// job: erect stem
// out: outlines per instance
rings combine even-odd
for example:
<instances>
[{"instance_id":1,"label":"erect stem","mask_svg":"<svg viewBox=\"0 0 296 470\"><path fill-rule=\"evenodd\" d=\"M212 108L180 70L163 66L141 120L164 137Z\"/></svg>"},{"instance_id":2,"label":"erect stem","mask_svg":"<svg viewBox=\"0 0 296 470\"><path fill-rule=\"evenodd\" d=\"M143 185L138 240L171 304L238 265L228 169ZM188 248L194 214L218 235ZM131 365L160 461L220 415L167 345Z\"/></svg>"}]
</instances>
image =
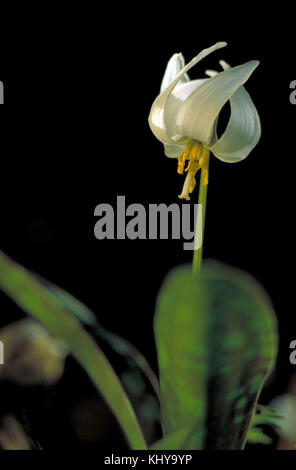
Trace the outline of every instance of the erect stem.
<instances>
[{"instance_id":1,"label":"erect stem","mask_svg":"<svg viewBox=\"0 0 296 470\"><path fill-rule=\"evenodd\" d=\"M207 193L208 185L203 185L203 175L201 171L199 190L199 196L198 198L199 210L201 206L202 213L202 217L197 217L196 228L195 239L197 239L197 234L201 233L201 247L194 251L192 269L193 276L199 275L201 271L202 258L203 248L204 228L205 224L206 204L207 200ZM209 159L208 157L204 165L204 170L209 171Z\"/></svg>"}]
</instances>

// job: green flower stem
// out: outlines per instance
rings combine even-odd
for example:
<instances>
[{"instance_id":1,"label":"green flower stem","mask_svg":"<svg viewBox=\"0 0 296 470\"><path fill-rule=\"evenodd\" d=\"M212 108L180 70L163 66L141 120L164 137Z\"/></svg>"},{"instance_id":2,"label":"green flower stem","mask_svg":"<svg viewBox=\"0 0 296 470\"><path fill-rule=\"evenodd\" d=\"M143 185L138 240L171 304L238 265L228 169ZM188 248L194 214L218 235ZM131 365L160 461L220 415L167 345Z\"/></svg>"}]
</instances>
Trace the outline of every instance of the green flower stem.
<instances>
[{"instance_id":1,"label":"green flower stem","mask_svg":"<svg viewBox=\"0 0 296 470\"><path fill-rule=\"evenodd\" d=\"M206 210L207 194L208 185L202 185L202 175L201 173L200 180L198 203L202 208L202 217L197 219L196 228L196 232L195 236L201 232L202 236L201 243L201 247L194 251L192 269L193 276L196 276L200 274L202 262L203 244L204 235L205 219ZM208 158L205 164L204 168L209 172L209 162L210 158Z\"/></svg>"}]
</instances>

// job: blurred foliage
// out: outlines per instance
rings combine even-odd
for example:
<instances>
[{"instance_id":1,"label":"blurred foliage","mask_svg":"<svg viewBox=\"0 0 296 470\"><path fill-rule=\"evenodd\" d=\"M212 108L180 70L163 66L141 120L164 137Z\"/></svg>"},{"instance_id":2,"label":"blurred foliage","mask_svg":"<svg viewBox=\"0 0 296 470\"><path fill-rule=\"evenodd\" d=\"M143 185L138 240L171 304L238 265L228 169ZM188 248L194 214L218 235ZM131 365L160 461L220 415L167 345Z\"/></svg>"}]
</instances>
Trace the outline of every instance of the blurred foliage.
<instances>
[{"instance_id":1,"label":"blurred foliage","mask_svg":"<svg viewBox=\"0 0 296 470\"><path fill-rule=\"evenodd\" d=\"M205 263L201 277L193 278L190 265L173 270L163 284L157 302L154 327L159 363L161 392L156 377L145 358L130 343L102 327L93 312L71 295L48 281L31 273L0 252L0 288L24 311L38 319L47 329L48 333L36 321L28 320L6 326L2 331L8 360L1 372L4 378L23 385L33 383L52 384L62 376L66 354L71 354L85 370L117 419L131 449L144 449L153 438L153 425L160 417L157 395L160 399L163 437L152 445L151 449L243 449L246 442L268 443L269 439L260 426L276 425L278 416L273 410L258 406L257 401L264 382L274 364L277 348L277 337L275 317L267 296L256 282L245 274L216 263ZM117 376L103 350L102 345L123 359L125 367ZM75 423L83 421L79 407L72 416ZM10 436L6 426L3 436ZM12 427L21 430L19 422ZM100 348L94 339L100 341Z\"/></svg>"},{"instance_id":2,"label":"blurred foliage","mask_svg":"<svg viewBox=\"0 0 296 470\"><path fill-rule=\"evenodd\" d=\"M0 369L0 379L11 381L17 384L24 385L52 385L60 379L63 373L65 360L67 353L65 348L49 335L46 329L35 320L29 318L10 324L0 330L0 336L1 340L5 345L5 360L4 364Z\"/></svg>"},{"instance_id":3,"label":"blurred foliage","mask_svg":"<svg viewBox=\"0 0 296 470\"><path fill-rule=\"evenodd\" d=\"M83 324L91 329L92 334L105 342L115 351L124 358L129 366L129 374L133 376L133 380L141 383L136 386L146 387L139 372L139 368L152 387L156 395L159 396L159 385L157 377L151 368L144 356L132 345L125 339L114 333L109 331L100 324L95 314L86 306L69 293L38 275L34 276L43 286L47 288L50 293L55 296L56 300L60 302L67 310ZM126 382L128 388L129 382Z\"/></svg>"},{"instance_id":4,"label":"blurred foliage","mask_svg":"<svg viewBox=\"0 0 296 470\"><path fill-rule=\"evenodd\" d=\"M112 367L103 352L98 346L94 340L61 302L57 300L55 296L24 268L13 261L3 253L0 252L0 288L8 295L26 312L32 315L42 322L51 334L62 342L66 348L81 365L87 373L112 410L124 432L131 448L142 449L147 447L139 424L129 399Z\"/></svg>"},{"instance_id":5,"label":"blurred foliage","mask_svg":"<svg viewBox=\"0 0 296 470\"><path fill-rule=\"evenodd\" d=\"M277 337L275 317L270 302L260 286L252 278L241 272L212 262L204 264L202 277L193 279L190 266L182 266L172 271L164 282L158 298L155 320L155 334L158 352L160 375L162 424L164 437L163 446L160 441L157 448L166 448L171 436L179 434L179 441L174 448L191 449L242 449L245 445L248 430L264 381L274 365L277 348Z\"/></svg>"},{"instance_id":6,"label":"blurred foliage","mask_svg":"<svg viewBox=\"0 0 296 470\"><path fill-rule=\"evenodd\" d=\"M257 444L272 444L272 439L268 436L267 436L261 428L263 426L268 426L278 433L282 430L283 421L284 419L283 415L276 410L272 408L267 406L257 405L256 410L252 418L251 424L248 432L247 439L248 443Z\"/></svg>"},{"instance_id":7,"label":"blurred foliage","mask_svg":"<svg viewBox=\"0 0 296 470\"><path fill-rule=\"evenodd\" d=\"M31 444L21 425L14 416L10 415L6 415L0 419L0 446L2 450L31 450Z\"/></svg>"},{"instance_id":8,"label":"blurred foliage","mask_svg":"<svg viewBox=\"0 0 296 470\"><path fill-rule=\"evenodd\" d=\"M276 409L277 413L282 416L282 420L280 424L279 433L280 437L278 445L278 449L283 450L296 450L296 377L294 376L291 381L288 388L287 392L283 395L278 396L274 399L272 401L270 405Z\"/></svg>"}]
</instances>

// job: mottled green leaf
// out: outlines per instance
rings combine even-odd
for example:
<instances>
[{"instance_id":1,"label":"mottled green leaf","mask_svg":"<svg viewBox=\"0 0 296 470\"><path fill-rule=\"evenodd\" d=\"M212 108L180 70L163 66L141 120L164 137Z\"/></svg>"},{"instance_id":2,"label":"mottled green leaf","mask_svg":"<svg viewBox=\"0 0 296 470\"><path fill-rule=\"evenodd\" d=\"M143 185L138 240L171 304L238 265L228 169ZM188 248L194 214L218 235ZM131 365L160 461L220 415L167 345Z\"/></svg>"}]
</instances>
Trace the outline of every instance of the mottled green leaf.
<instances>
[{"instance_id":1,"label":"mottled green leaf","mask_svg":"<svg viewBox=\"0 0 296 470\"><path fill-rule=\"evenodd\" d=\"M158 298L155 319L155 333L158 355L160 375L162 421L163 431L165 440L170 434L192 426L195 432L179 443L179 448L188 449L242 449L245 445L248 428L263 384L275 361L277 344L276 322L270 302L262 289L252 278L240 271L229 268L217 263L212 262L204 265L202 278L193 278L190 266L183 266L172 271L165 281Z\"/></svg>"},{"instance_id":2,"label":"mottled green leaf","mask_svg":"<svg viewBox=\"0 0 296 470\"><path fill-rule=\"evenodd\" d=\"M262 429L258 428L258 426L268 426L274 430L275 432L279 432L282 428L283 416L276 410L270 407L261 405L257 405L256 410L252 418L250 426L248 431L247 438L247 442L250 443L270 444L273 440L268 436L266 435Z\"/></svg>"},{"instance_id":3,"label":"mottled green leaf","mask_svg":"<svg viewBox=\"0 0 296 470\"><path fill-rule=\"evenodd\" d=\"M190 441L195 431L194 427L190 423L190 425L183 428L179 428L175 431L170 433L149 447L149 450L180 450L180 443L185 443Z\"/></svg>"},{"instance_id":4,"label":"mottled green leaf","mask_svg":"<svg viewBox=\"0 0 296 470\"><path fill-rule=\"evenodd\" d=\"M251 425L255 427L255 426L262 425L270 425L271 427L280 429L281 427L281 423L284 418L278 411L268 406L258 405L257 404L256 411L252 418Z\"/></svg>"},{"instance_id":5,"label":"mottled green leaf","mask_svg":"<svg viewBox=\"0 0 296 470\"><path fill-rule=\"evenodd\" d=\"M248 437L247 439L248 443L253 444L267 444L267 445L272 443L272 439L268 436L260 429L255 427L251 427L248 432Z\"/></svg>"}]
</instances>

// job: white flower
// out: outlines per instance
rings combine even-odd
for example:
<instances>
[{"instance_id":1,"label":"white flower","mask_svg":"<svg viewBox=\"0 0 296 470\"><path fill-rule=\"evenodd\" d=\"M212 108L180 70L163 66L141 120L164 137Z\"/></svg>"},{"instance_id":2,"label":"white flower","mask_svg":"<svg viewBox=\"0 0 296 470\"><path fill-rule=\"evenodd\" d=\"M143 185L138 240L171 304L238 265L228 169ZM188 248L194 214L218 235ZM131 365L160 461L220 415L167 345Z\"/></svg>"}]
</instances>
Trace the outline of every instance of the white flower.
<instances>
[{"instance_id":1,"label":"white flower","mask_svg":"<svg viewBox=\"0 0 296 470\"><path fill-rule=\"evenodd\" d=\"M189 199L189 194L194 189L196 172L201 168L203 184L207 184L207 161L211 152L220 160L230 163L237 162L245 159L259 141L261 134L261 128L259 116L250 96L242 85L246 82L259 63L253 60L241 65L232 68L223 61L219 61L224 70L219 73L211 71L207 72L210 77L191 81L186 73L202 59L214 51L227 45L225 42L220 42L204 50L185 66L182 54L174 54L168 63L161 86L161 91L152 106L149 117L149 125L154 134L164 145L166 156L179 159L178 172L183 173L186 160L189 160L186 170L188 174L180 198ZM224 133L219 139L216 131L219 114L229 99L232 114Z\"/></svg>"}]
</instances>

